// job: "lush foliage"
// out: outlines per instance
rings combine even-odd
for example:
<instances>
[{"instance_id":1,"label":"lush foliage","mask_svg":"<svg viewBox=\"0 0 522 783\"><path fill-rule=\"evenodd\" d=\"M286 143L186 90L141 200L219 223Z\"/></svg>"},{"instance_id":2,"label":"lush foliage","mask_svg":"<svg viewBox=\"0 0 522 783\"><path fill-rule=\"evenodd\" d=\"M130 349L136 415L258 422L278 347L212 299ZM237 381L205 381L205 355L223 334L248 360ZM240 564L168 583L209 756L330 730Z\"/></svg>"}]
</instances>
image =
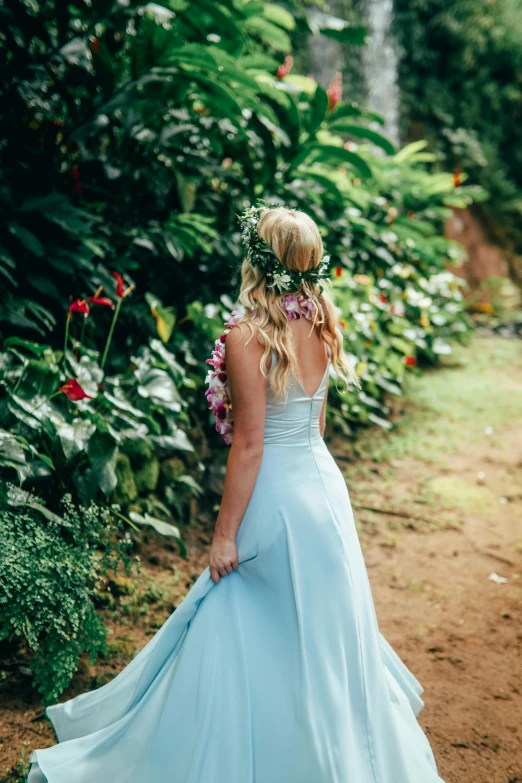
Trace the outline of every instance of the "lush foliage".
<instances>
[{"instance_id":1,"label":"lush foliage","mask_svg":"<svg viewBox=\"0 0 522 783\"><path fill-rule=\"evenodd\" d=\"M381 120L357 105L280 65L294 27L294 17L274 4L201 3L196 26L192 7L180 0L175 5L103 3L41 4L13 0L0 9L8 33L0 44L4 50L3 149L11 165L2 171L5 208L0 233L5 280L0 309L7 339L2 360L2 444L2 462L49 500L68 490L81 500L107 498L121 503L134 521L186 516L185 497L198 492L198 464L186 432L198 435L205 420L202 361L219 327L213 316L227 315L228 302L214 306L236 282L242 251L235 215L259 195L310 211L320 226L335 265L369 278L363 286L352 277L338 301L345 312L349 348L359 357L359 371L368 384L362 396L343 401L343 418L353 421L385 420L383 394L399 389L406 365L415 363L417 354L431 360L448 347L442 336L462 336L465 324L451 287L434 278L458 251L440 237L448 203L467 204L472 198L448 176L431 177L424 169L430 157L416 149L396 154L391 142L369 125ZM110 327L109 308L98 306L97 316L67 318L66 352L61 354L63 313L72 296L106 298L121 304L120 278L109 273L115 262L136 290L121 310L107 366L94 347L103 345ZM345 41L362 42L361 29L319 13L308 24ZM54 395L72 377L91 397L73 401ZM33 331L53 333L48 345L32 342ZM392 302L406 298L407 314ZM428 305L426 287L438 293ZM375 156L375 145L386 155Z\"/></svg>"},{"instance_id":2,"label":"lush foliage","mask_svg":"<svg viewBox=\"0 0 522 783\"><path fill-rule=\"evenodd\" d=\"M89 604L101 569L110 566L115 518L179 538L173 521L186 521L208 474L201 466L212 458L207 439L209 416L204 395L205 361L231 312L243 250L236 216L258 198L306 210L318 223L335 271L333 288L345 326L347 347L363 380L363 392L332 393L334 421L345 431L367 421L389 427L387 395L402 393L403 377L451 350L450 339L466 339L468 329L458 282L444 268L461 257L458 246L442 238L449 207L465 206L481 195L449 174L429 174L433 158L420 143L398 151L378 129L381 118L342 97L339 82L326 91L312 79L293 73L288 55L296 19L279 5L236 0L157 3L9 0L0 6L1 93L0 248L0 327L4 341L0 355L0 477L23 484L33 494L17 494L17 510L4 510L4 561L11 564L14 539L21 559L6 585L27 577L29 586L5 624L7 634L17 630L36 651L32 667L45 698L54 697L65 684L82 649L93 654L102 649L103 631ZM298 27L358 45L365 39L361 28L317 11L301 14ZM63 571L63 584L53 587L64 608L48 598L50 610L39 625L34 611ZM112 511L80 511L92 501L108 506ZM61 653L54 655L59 639L68 637ZM87 614L78 614L82 594ZM71 494L74 507L60 499Z\"/></svg>"},{"instance_id":3,"label":"lush foliage","mask_svg":"<svg viewBox=\"0 0 522 783\"><path fill-rule=\"evenodd\" d=\"M98 352L76 341L73 350L55 351L50 347L12 336L5 341L5 352L0 355L0 385L3 391L0 414L0 465L16 473L20 482L27 481L52 508L64 492L71 491L82 502L111 500L126 507L139 499L140 493L149 497L129 511L133 523L154 524L161 532L180 538L177 529L164 521L170 519L171 513L155 494L162 480L162 463L174 452L190 453L194 466L198 464L192 445L179 424L187 421L186 403L180 392L184 384L191 385L184 370L160 339L153 338L134 355L126 372L107 376L100 365ZM184 463L178 458L176 475L170 473L163 489L170 506L182 516L184 499L200 491L193 477L185 472Z\"/></svg>"},{"instance_id":4,"label":"lush foliage","mask_svg":"<svg viewBox=\"0 0 522 783\"><path fill-rule=\"evenodd\" d=\"M342 236L346 248L338 254L351 274L341 267L335 268L334 291L346 330L346 346L363 381L362 392L354 390L341 395L333 389L340 402L333 416L346 429L346 423L375 423L385 427L390 427L386 397L390 394L401 394L406 371L437 361L441 355L451 353L451 340L467 340L469 325L464 306L461 281L445 269L448 260L458 265L463 249L442 237L442 227L450 214L449 205L463 205L470 197L460 187L456 192L452 176L445 174L435 176L425 173L425 164L433 157L423 151L425 143L417 143L405 148L392 158L381 158L372 160L374 176L372 184L365 189L350 190L349 195L357 205L348 208L350 222ZM480 199L482 195L478 190L473 196Z\"/></svg>"},{"instance_id":5,"label":"lush foliage","mask_svg":"<svg viewBox=\"0 0 522 783\"><path fill-rule=\"evenodd\" d=\"M444 167L467 171L474 182L482 184L491 196L484 210L495 238L517 253L522 253L522 235L519 228L521 207L522 167L520 120L522 61L522 3L518 0L499 0L480 4L473 0L399 0L396 4L396 33L402 48L400 80L405 137L427 136Z\"/></svg>"},{"instance_id":6,"label":"lush foliage","mask_svg":"<svg viewBox=\"0 0 522 783\"><path fill-rule=\"evenodd\" d=\"M95 506L74 506L67 495L61 502L62 515L58 516L41 505L36 498L14 487L5 487L1 488L5 501L0 510L0 640L8 639L31 654L31 667L34 683L46 703L56 701L76 670L81 653L86 653L92 660L106 649L106 630L94 607L93 598L100 582L110 569L115 570L121 561L129 568L128 542L115 536L121 523L107 511Z\"/></svg>"}]
</instances>

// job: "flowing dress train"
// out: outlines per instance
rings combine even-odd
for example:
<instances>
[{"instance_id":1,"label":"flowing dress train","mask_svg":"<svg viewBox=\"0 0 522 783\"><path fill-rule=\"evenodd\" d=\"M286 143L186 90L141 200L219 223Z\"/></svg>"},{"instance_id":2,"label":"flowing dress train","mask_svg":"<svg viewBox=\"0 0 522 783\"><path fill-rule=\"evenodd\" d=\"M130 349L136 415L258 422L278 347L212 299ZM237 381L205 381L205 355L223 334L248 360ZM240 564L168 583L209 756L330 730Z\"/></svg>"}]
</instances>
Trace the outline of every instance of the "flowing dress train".
<instances>
[{"instance_id":1,"label":"flowing dress train","mask_svg":"<svg viewBox=\"0 0 522 783\"><path fill-rule=\"evenodd\" d=\"M319 419L328 381L328 365L321 384L311 398L294 379L286 400L276 399L268 388L264 452L255 488L238 532L239 568L214 585L206 568L179 607L135 659L109 684L46 710L60 744L32 753L29 783L319 783L441 783L429 742L415 718L423 706L421 686L380 633L345 481L319 433Z\"/></svg>"}]
</instances>

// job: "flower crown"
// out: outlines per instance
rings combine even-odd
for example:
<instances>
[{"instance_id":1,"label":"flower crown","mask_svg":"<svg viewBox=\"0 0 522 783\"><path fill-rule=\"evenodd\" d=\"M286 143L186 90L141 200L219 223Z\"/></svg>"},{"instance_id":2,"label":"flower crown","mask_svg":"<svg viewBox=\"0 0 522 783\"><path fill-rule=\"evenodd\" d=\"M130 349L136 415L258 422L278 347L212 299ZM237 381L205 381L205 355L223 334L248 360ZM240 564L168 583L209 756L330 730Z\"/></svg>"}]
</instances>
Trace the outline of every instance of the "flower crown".
<instances>
[{"instance_id":1,"label":"flower crown","mask_svg":"<svg viewBox=\"0 0 522 783\"><path fill-rule=\"evenodd\" d=\"M242 239L248 250L248 260L265 274L268 286L275 288L280 292L298 292L304 282L323 285L322 281L329 278L330 255L324 255L317 267L302 271L288 269L280 262L275 254L258 234L258 225L262 212L267 209L276 208L281 205L273 204L257 201L258 205L247 208L238 218L242 231Z\"/></svg>"}]
</instances>

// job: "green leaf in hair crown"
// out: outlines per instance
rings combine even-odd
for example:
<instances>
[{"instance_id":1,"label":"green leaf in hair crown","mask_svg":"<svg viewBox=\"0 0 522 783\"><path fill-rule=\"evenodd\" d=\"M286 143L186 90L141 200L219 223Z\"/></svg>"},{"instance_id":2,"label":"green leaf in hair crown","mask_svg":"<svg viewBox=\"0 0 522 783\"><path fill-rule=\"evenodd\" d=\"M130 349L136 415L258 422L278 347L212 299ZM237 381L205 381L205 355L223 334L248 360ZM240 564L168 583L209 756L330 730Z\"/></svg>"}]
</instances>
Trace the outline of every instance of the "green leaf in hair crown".
<instances>
[{"instance_id":1,"label":"green leaf in hair crown","mask_svg":"<svg viewBox=\"0 0 522 783\"><path fill-rule=\"evenodd\" d=\"M272 209L282 206L277 204L268 204L259 200L256 205L249 206L238 218L242 231L242 239L247 249L249 262L258 268L265 274L268 286L275 288L279 292L298 292L304 283L323 285L323 281L329 278L330 255L324 255L317 267L302 271L292 270L281 264L275 254L258 234L258 224L262 213L267 209Z\"/></svg>"}]
</instances>

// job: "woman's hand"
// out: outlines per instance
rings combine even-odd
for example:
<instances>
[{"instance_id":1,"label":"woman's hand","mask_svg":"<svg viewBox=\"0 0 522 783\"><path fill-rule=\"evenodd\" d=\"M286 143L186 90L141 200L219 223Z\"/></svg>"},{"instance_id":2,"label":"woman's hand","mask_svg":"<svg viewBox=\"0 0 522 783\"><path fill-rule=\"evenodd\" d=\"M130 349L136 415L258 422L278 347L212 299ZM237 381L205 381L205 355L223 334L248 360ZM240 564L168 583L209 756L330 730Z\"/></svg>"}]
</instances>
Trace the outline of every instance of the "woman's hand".
<instances>
[{"instance_id":1,"label":"woman's hand","mask_svg":"<svg viewBox=\"0 0 522 783\"><path fill-rule=\"evenodd\" d=\"M235 538L228 538L215 533L213 539L210 551L209 561L210 567L210 574L213 582L218 583L220 579L238 568L238 553Z\"/></svg>"}]
</instances>

